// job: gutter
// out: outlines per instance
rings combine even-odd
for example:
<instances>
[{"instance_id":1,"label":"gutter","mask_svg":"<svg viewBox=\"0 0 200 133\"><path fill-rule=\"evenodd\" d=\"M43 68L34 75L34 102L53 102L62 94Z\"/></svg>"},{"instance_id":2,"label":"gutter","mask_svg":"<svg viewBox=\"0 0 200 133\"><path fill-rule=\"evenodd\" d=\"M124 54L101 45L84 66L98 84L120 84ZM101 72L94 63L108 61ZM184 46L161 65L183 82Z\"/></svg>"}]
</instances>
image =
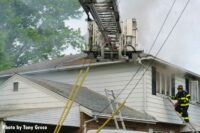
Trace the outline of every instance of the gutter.
<instances>
[{"instance_id":1,"label":"gutter","mask_svg":"<svg viewBox=\"0 0 200 133\"><path fill-rule=\"evenodd\" d=\"M125 121L137 122L142 123L155 124L159 121L155 120L151 120L143 119L133 118L127 117L123 117L123 119L127 120ZM106 115L102 114L104 115L96 114L95 115L96 117L101 118L107 119L109 116L110 115Z\"/></svg>"}]
</instances>

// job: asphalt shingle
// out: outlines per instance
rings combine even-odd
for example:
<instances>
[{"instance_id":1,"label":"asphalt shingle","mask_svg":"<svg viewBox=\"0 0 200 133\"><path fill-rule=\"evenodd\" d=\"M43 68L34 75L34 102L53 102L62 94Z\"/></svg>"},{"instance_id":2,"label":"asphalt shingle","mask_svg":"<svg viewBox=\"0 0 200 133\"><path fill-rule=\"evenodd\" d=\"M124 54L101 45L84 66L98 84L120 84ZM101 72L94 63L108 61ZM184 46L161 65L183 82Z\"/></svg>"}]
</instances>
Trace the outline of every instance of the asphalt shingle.
<instances>
[{"instance_id":1,"label":"asphalt shingle","mask_svg":"<svg viewBox=\"0 0 200 133\"><path fill-rule=\"evenodd\" d=\"M83 60L86 56L85 54L78 54L76 55L71 55L63 57L57 58L58 59L49 60L38 63L25 66L20 67L7 70L3 71L0 72L0 75L8 75L24 72L38 71L37 70L41 71L41 70L57 68L67 66L79 64L84 63Z\"/></svg>"},{"instance_id":2,"label":"asphalt shingle","mask_svg":"<svg viewBox=\"0 0 200 133\"><path fill-rule=\"evenodd\" d=\"M79 103L80 105L89 109L95 114L97 114L108 115L112 113L110 107L109 109L109 105L103 112L101 112L103 108L105 108L109 103L109 102L106 96L104 96L91 90L86 87L82 87L79 92L75 100L75 102ZM73 86L74 85L68 84L66 84L58 82L48 80L38 79L28 77L24 77L35 83L60 95L66 98L69 98L69 96L71 89ZM125 117L132 119L148 121L155 121L155 119L151 116L146 113L135 110L126 106L124 106L121 111L122 112L122 116Z\"/></svg>"}]
</instances>

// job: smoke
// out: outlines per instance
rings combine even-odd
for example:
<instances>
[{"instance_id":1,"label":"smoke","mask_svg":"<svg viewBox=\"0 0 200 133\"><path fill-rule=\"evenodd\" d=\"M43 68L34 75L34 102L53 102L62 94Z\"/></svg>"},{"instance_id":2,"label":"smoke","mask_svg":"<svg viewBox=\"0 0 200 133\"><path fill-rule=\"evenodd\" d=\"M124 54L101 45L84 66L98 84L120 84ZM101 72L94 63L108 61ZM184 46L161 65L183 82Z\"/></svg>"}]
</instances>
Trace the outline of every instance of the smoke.
<instances>
[{"instance_id":1,"label":"smoke","mask_svg":"<svg viewBox=\"0 0 200 133\"><path fill-rule=\"evenodd\" d=\"M200 10L199 6L200 4L200 0L191 0L188 6L176 27L167 42L158 56L160 58L171 63L187 69L200 74L200 61L197 60L200 58L200 25L199 27L200 21ZM125 21L128 18L136 18L138 25L138 36L140 48L147 53L154 40L174 0L118 0L119 2L120 14L121 20ZM160 47L169 32L174 24L180 13L188 0L177 0L166 24L156 43L155 47L151 53L154 55ZM75 27L80 27L84 33L88 31L84 28L82 28L86 23L84 19L86 18L85 16L81 18L82 19L72 23L68 24ZM80 22L82 26L80 26Z\"/></svg>"},{"instance_id":2,"label":"smoke","mask_svg":"<svg viewBox=\"0 0 200 133\"><path fill-rule=\"evenodd\" d=\"M200 1L198 0L191 0L188 6L183 15L169 39L160 53L158 57L171 63L190 70L200 74L200 63L198 60L200 57L200 25L199 27L200 21L200 7L199 9ZM166 16L166 15L170 8L174 0L120 0L119 3L121 18L122 20L126 20L128 18L136 18L138 23L138 34L139 44L141 48L147 52L152 44L158 31ZM180 14L187 1L188 0L177 0L177 1L161 34L151 54L155 54L160 47L169 32Z\"/></svg>"}]
</instances>

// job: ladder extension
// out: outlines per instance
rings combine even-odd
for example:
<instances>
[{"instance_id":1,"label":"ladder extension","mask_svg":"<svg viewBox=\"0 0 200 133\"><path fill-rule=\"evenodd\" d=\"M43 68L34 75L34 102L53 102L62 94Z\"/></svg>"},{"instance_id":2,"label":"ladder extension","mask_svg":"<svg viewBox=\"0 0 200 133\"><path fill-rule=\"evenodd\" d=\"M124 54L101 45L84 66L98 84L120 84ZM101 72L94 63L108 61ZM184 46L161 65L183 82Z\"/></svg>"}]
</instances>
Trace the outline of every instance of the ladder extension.
<instances>
[{"instance_id":1,"label":"ladder extension","mask_svg":"<svg viewBox=\"0 0 200 133\"><path fill-rule=\"evenodd\" d=\"M109 90L105 89L105 92L107 97L110 104L110 108L111 108L113 114L114 110L116 110L118 108L119 108L119 104L116 100L115 94L114 94L113 90ZM119 110L118 115L121 122L122 127L125 131L126 129L126 128L122 115L120 110ZM114 117L114 121L117 129L119 129L119 126L117 121L117 117L115 115ZM113 98L113 102L112 100ZM114 106L116 107L113 107Z\"/></svg>"},{"instance_id":2,"label":"ladder extension","mask_svg":"<svg viewBox=\"0 0 200 133\"><path fill-rule=\"evenodd\" d=\"M80 3L87 14L88 16L88 20L90 20L89 16L89 12L92 15L98 27L105 39L110 40L110 41L112 44L116 44L116 42L119 42L119 35L121 32L120 21L118 6L117 0L79 0Z\"/></svg>"}]
</instances>

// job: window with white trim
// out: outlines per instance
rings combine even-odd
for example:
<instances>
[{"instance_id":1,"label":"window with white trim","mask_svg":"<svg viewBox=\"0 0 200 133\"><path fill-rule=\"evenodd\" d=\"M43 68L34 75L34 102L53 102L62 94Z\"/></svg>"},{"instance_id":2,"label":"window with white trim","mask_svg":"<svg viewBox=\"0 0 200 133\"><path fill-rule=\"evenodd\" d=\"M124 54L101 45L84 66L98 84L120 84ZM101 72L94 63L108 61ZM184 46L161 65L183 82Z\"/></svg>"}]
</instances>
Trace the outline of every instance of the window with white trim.
<instances>
[{"instance_id":1,"label":"window with white trim","mask_svg":"<svg viewBox=\"0 0 200 133\"><path fill-rule=\"evenodd\" d=\"M165 75L163 74L161 74L161 83L160 81L161 85L161 94L165 94Z\"/></svg>"},{"instance_id":2,"label":"window with white trim","mask_svg":"<svg viewBox=\"0 0 200 133\"><path fill-rule=\"evenodd\" d=\"M171 93L171 76L161 72L158 72L157 70L156 75L156 93L161 94L163 94L169 96L173 95Z\"/></svg>"},{"instance_id":3,"label":"window with white trim","mask_svg":"<svg viewBox=\"0 0 200 133\"><path fill-rule=\"evenodd\" d=\"M156 72L156 92L159 93L160 93L160 73L158 72Z\"/></svg>"},{"instance_id":4,"label":"window with white trim","mask_svg":"<svg viewBox=\"0 0 200 133\"><path fill-rule=\"evenodd\" d=\"M195 81L190 81L190 87L191 101L194 102L200 102L200 92L199 83L196 79Z\"/></svg>"}]
</instances>

